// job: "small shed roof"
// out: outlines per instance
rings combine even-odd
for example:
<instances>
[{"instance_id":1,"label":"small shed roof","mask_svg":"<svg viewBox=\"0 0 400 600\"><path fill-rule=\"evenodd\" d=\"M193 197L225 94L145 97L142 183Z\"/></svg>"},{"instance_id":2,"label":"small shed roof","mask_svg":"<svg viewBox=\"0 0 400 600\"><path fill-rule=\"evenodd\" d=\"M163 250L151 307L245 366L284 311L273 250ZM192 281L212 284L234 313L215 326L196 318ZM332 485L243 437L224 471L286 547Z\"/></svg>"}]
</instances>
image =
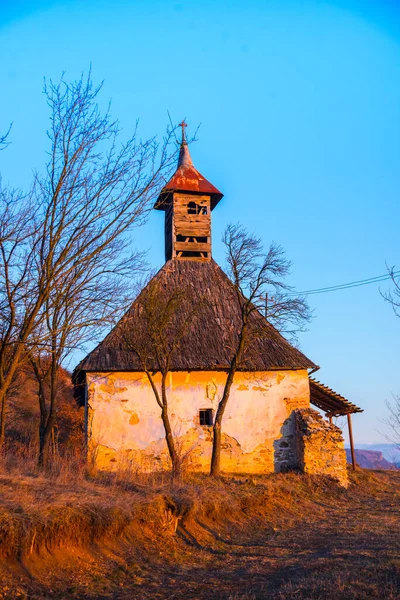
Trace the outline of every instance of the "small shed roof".
<instances>
[{"instance_id":1,"label":"small shed roof","mask_svg":"<svg viewBox=\"0 0 400 600\"><path fill-rule=\"evenodd\" d=\"M339 416L354 413L358 413L363 412L363 410L327 386L312 378L310 378L310 402L325 412L330 416Z\"/></svg>"}]
</instances>

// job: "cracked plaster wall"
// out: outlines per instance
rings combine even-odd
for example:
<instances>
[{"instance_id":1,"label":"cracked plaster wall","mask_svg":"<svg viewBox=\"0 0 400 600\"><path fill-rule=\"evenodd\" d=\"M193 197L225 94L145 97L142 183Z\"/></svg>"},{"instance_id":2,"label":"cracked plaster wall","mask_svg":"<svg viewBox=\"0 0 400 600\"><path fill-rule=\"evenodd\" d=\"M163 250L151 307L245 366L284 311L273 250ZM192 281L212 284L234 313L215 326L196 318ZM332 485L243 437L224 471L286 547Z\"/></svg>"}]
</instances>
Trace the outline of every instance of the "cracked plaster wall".
<instances>
[{"instance_id":1,"label":"cracked plaster wall","mask_svg":"<svg viewBox=\"0 0 400 600\"><path fill-rule=\"evenodd\" d=\"M224 417L221 465L225 472L265 473L281 469L276 463L278 447L285 455L284 460L292 462L288 454L293 446L291 441L295 433L295 425L291 426L290 416L295 408L309 407L309 385L307 371L301 370L254 373L237 373ZM99 468L115 468L119 466L128 466L146 471L168 467L168 458L159 408L145 374L135 373L87 373L88 397L88 432L89 448L94 455ZM210 408L215 411L222 394L226 376L225 372L170 372L168 383L169 411L173 431L181 454L185 455L188 467L195 470L208 470L211 457L212 429L199 425L199 410ZM280 440L283 444L283 449L278 446Z\"/></svg>"}]
</instances>

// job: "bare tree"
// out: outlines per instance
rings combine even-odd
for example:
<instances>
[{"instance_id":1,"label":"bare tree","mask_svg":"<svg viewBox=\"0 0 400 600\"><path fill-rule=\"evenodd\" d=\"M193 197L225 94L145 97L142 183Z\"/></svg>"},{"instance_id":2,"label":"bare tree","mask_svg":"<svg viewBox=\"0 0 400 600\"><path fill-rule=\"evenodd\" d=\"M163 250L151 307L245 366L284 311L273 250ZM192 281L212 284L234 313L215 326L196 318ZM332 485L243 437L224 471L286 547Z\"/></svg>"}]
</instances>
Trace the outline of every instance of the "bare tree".
<instances>
[{"instance_id":1,"label":"bare tree","mask_svg":"<svg viewBox=\"0 0 400 600\"><path fill-rule=\"evenodd\" d=\"M391 401L387 400L386 402L386 406L388 410L388 417L387 417L381 421L388 427L389 433L385 436L389 442L396 445L400 450L400 396L394 394Z\"/></svg>"},{"instance_id":2,"label":"bare tree","mask_svg":"<svg viewBox=\"0 0 400 600\"><path fill-rule=\"evenodd\" d=\"M381 294L386 301L390 303L394 312L396 316L400 317L400 277L395 269L395 265L387 268L393 284L393 289L387 293L381 292Z\"/></svg>"},{"instance_id":3,"label":"bare tree","mask_svg":"<svg viewBox=\"0 0 400 600\"><path fill-rule=\"evenodd\" d=\"M103 331L127 306L127 291L129 287L128 283L142 268L142 256L135 252L127 259L124 255L117 261L120 252L118 247L114 242L102 252L94 256L89 263L78 264L66 277L61 273L42 309L42 322L31 337L30 342L31 350L29 356L38 384L38 396L40 412L39 437L39 466L45 466L49 461L49 442L56 420L58 380L61 366L65 363L72 351L78 348L84 349L87 342L92 340L95 335Z\"/></svg>"},{"instance_id":4,"label":"bare tree","mask_svg":"<svg viewBox=\"0 0 400 600\"><path fill-rule=\"evenodd\" d=\"M388 440L399 448L400 448L400 396L396 395L393 395L392 401L386 401L386 406L388 410L388 417L381 421L389 428L389 435L386 436ZM394 266L390 267L386 267L391 278L393 286L391 291L387 292L381 292L382 297L391 305L394 312L397 317L400 317L400 277Z\"/></svg>"},{"instance_id":5,"label":"bare tree","mask_svg":"<svg viewBox=\"0 0 400 600\"><path fill-rule=\"evenodd\" d=\"M166 442L172 466L172 477L175 482L181 475L182 458L173 434L169 414L169 392L167 384L167 379L175 354L179 351L182 342L197 316L201 311L205 301L198 292L187 285L176 288L164 286L162 280L153 279L143 290L117 330L122 344L136 355L141 369L145 372L157 403L161 410L161 417L164 428ZM182 304L186 304L186 309L182 311Z\"/></svg>"},{"instance_id":6,"label":"bare tree","mask_svg":"<svg viewBox=\"0 0 400 600\"><path fill-rule=\"evenodd\" d=\"M1 197L2 207L10 207L11 225L3 218L4 235L0 234L0 251L2 255L0 296L6 324L0 344L0 399L2 407L2 422L1 439L4 440L4 419L6 395L18 367L28 352L35 360L39 354L33 351L34 346L50 349L52 376L56 380L57 366L74 343L72 339L76 333L98 322L114 303L115 294L110 295L106 282L107 273L121 274L124 258L127 266L133 262L127 256L132 228L142 223L172 164L173 153L169 154L170 129L160 145L155 138L143 141L138 138L137 126L132 136L124 143L119 143L120 133L118 122L112 120L109 108L103 114L96 101L102 86L94 86L90 76L71 83L62 79L57 85L51 82L44 88L50 112L50 127L48 133L50 143L49 158L44 175L36 174L28 201L12 203L7 196ZM55 417L55 397L50 402L43 441L45 445ZM100 302L89 302L90 293L104 294Z\"/></svg>"},{"instance_id":7,"label":"bare tree","mask_svg":"<svg viewBox=\"0 0 400 600\"><path fill-rule=\"evenodd\" d=\"M228 403L231 389L236 372L241 366L247 350L255 339L269 333L263 325L263 320L258 320L259 325L255 327L252 313L264 310L267 296L276 299L268 303L268 319L278 330L289 331L293 336L310 318L310 311L304 298L294 296L290 287L284 281L291 268L291 263L285 257L283 249L273 242L265 254L260 238L250 235L240 224L230 224L225 231L223 238L227 254L227 272L234 288L238 311L241 317L236 346L232 350L232 356L222 396L218 404L213 429L213 443L210 475L217 477L220 473L222 429L223 416Z\"/></svg>"},{"instance_id":8,"label":"bare tree","mask_svg":"<svg viewBox=\"0 0 400 600\"><path fill-rule=\"evenodd\" d=\"M18 376L17 367L23 362L26 357L24 350L24 342L27 338L32 328L29 315L33 303L34 287L31 277L31 272L33 261L33 255L31 244L35 230L33 210L30 196L26 197L20 192L2 186L0 181L0 403L1 407L0 418L0 443L4 443L6 416L6 395L15 383Z\"/></svg>"}]
</instances>

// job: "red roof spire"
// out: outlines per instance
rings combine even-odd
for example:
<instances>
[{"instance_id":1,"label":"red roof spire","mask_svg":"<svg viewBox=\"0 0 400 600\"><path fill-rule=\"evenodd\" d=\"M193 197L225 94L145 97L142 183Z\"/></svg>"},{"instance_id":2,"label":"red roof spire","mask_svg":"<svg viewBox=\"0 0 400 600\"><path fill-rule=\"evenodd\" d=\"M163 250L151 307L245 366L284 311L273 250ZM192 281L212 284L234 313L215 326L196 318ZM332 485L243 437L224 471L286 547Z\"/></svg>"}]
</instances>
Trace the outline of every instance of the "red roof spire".
<instances>
[{"instance_id":1,"label":"red roof spire","mask_svg":"<svg viewBox=\"0 0 400 600\"><path fill-rule=\"evenodd\" d=\"M162 190L159 197L156 202L154 208L161 210L165 210L171 201L172 197L171 192L187 192L199 195L210 195L211 199L211 208L212 210L224 195L206 179L199 172L194 166L190 154L185 131L187 125L184 119L179 125L182 129L182 139L180 147L177 169L172 177Z\"/></svg>"}]
</instances>

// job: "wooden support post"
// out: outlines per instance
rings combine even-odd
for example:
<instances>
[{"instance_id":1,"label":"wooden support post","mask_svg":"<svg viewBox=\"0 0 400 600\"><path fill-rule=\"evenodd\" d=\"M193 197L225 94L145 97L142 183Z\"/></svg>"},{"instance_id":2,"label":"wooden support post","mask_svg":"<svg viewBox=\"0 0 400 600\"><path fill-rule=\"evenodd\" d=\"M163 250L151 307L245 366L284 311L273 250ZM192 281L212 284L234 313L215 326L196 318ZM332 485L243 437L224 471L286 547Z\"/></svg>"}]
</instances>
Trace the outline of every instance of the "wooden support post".
<instances>
[{"instance_id":1,"label":"wooden support post","mask_svg":"<svg viewBox=\"0 0 400 600\"><path fill-rule=\"evenodd\" d=\"M348 428L349 434L350 447L351 451L352 462L352 466L353 470L356 470L356 461L355 456L354 445L352 427L351 414L347 413Z\"/></svg>"},{"instance_id":2,"label":"wooden support post","mask_svg":"<svg viewBox=\"0 0 400 600\"><path fill-rule=\"evenodd\" d=\"M328 416L329 422L331 425L332 423L332 416L330 415Z\"/></svg>"}]
</instances>

